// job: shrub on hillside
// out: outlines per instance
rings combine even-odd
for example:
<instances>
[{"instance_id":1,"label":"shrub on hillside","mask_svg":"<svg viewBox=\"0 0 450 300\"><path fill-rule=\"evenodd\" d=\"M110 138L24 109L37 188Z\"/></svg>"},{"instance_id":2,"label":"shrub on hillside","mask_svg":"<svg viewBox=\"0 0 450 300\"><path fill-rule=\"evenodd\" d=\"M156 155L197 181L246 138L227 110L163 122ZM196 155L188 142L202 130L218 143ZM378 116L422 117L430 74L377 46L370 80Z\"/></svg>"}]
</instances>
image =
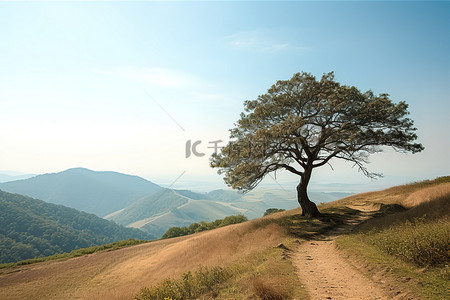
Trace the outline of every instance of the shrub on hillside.
<instances>
[{"instance_id":1,"label":"shrub on hillside","mask_svg":"<svg viewBox=\"0 0 450 300\"><path fill-rule=\"evenodd\" d=\"M178 299L195 299L205 294L214 294L217 286L225 282L232 277L232 272L220 267L215 267L213 268L201 268L194 273L190 272L184 273L181 279L167 279L158 285L148 288L143 288L135 299L141 300Z\"/></svg>"},{"instance_id":2,"label":"shrub on hillside","mask_svg":"<svg viewBox=\"0 0 450 300\"><path fill-rule=\"evenodd\" d=\"M450 223L441 221L429 222L425 222L425 218L416 218L413 222L407 221L379 231L373 230L364 235L364 239L369 243L374 245L387 254L395 256L405 261L414 263L420 266L444 266L450 264Z\"/></svg>"},{"instance_id":3,"label":"shrub on hillside","mask_svg":"<svg viewBox=\"0 0 450 300\"><path fill-rule=\"evenodd\" d=\"M264 216L268 216L267 215L280 212L285 211L285 209L270 208L266 210L264 214Z\"/></svg>"},{"instance_id":4,"label":"shrub on hillside","mask_svg":"<svg viewBox=\"0 0 450 300\"><path fill-rule=\"evenodd\" d=\"M259 299L264 300L282 300L287 299L287 293L283 289L283 284L277 284L273 280L269 280L258 277L251 281L251 285L253 289L255 294Z\"/></svg>"},{"instance_id":5,"label":"shrub on hillside","mask_svg":"<svg viewBox=\"0 0 450 300\"><path fill-rule=\"evenodd\" d=\"M238 214L240 215L228 216L223 219L218 219L212 222L208 222L202 221L198 223L193 223L186 227L172 227L167 230L162 237L162 239L177 237L182 236L213 229L234 224L242 223L249 220L243 214Z\"/></svg>"}]
</instances>

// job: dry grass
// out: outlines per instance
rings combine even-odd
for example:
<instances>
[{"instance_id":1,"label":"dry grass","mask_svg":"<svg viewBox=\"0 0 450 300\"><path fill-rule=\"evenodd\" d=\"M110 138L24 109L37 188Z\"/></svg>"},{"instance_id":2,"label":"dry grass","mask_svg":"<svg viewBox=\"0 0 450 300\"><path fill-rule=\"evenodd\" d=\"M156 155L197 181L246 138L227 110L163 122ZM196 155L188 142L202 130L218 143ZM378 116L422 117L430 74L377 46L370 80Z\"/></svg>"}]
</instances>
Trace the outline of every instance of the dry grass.
<instances>
[{"instance_id":1,"label":"dry grass","mask_svg":"<svg viewBox=\"0 0 450 300\"><path fill-rule=\"evenodd\" d=\"M262 300L280 300L287 299L288 295L282 282L278 282L272 278L268 278L258 277L249 282L254 292L257 297Z\"/></svg>"},{"instance_id":2,"label":"dry grass","mask_svg":"<svg viewBox=\"0 0 450 300\"><path fill-rule=\"evenodd\" d=\"M378 210L381 204L398 204L409 208L414 205L418 205L422 202L428 202L431 194L440 195L448 193L450 182L450 176L440 177L434 180L430 180L393 187L380 191L357 194L335 201L327 203L321 205L322 208L341 206L347 206L364 209L371 208L371 210Z\"/></svg>"},{"instance_id":3,"label":"dry grass","mask_svg":"<svg viewBox=\"0 0 450 300\"><path fill-rule=\"evenodd\" d=\"M394 213L377 213L378 217L369 220L360 226L354 234L337 238L338 244L347 250L355 252L357 256L364 257L370 261L377 268L387 269L396 277L413 279L408 288L425 298L440 299L447 294L450 287L450 272L449 268L450 260L450 184L445 182L437 185L417 184L422 188L417 190L417 186L409 186L383 191L384 195L400 190L404 190L408 187L414 191L406 193L405 197L383 207L400 207L397 203L404 205L410 209ZM420 282L420 284L411 284L414 282Z\"/></svg>"},{"instance_id":4,"label":"dry grass","mask_svg":"<svg viewBox=\"0 0 450 300\"><path fill-rule=\"evenodd\" d=\"M288 245L287 240L291 240L290 233L283 226L294 228L297 234L309 234L328 227L329 222L320 220L309 220L298 218L299 209L269 215L263 218L188 236L148 243L108 252L91 254L63 261L53 261L0 270L0 299L129 299L136 295L142 288L160 283L167 278L178 278L190 271L194 272L202 266L208 268L221 267L226 268L240 264L239 272L217 295L218 299L253 299L257 298L276 299L281 296L291 300L294 287L300 288L292 266L282 249L272 247L281 243ZM388 204L417 203L417 199L423 199L419 190L427 188L425 194L442 193L439 189L443 188L436 180L418 184L392 188L384 191L357 195L321 206L321 210L345 219L351 215L352 211L342 210L345 205L372 205L375 209L381 203ZM433 207L438 202L424 201L423 205L407 212L419 215L424 212L442 211L442 207ZM279 221L290 217L292 221L288 224ZM447 189L450 176L440 183L446 183L445 189Z\"/></svg>"},{"instance_id":5,"label":"dry grass","mask_svg":"<svg viewBox=\"0 0 450 300\"><path fill-rule=\"evenodd\" d=\"M438 186L431 188L427 188L427 195L436 195L433 197L426 198L421 202L416 196L421 194L421 191L415 192L405 200L411 203L408 199L413 198L416 203L421 203L409 209L393 214L382 215L379 217L371 219L360 226L358 231L366 231L376 227L379 230L385 229L391 226L400 224L406 221L413 222L417 219L424 218L428 221L441 220L438 222L450 222L450 191L446 194L441 193L442 189Z\"/></svg>"},{"instance_id":6,"label":"dry grass","mask_svg":"<svg viewBox=\"0 0 450 300\"><path fill-rule=\"evenodd\" d=\"M140 300L153 300L176 299L196 299L206 294L213 296L216 296L218 287L228 280L233 274L230 270L219 267L207 268L203 268L203 267L192 273L191 271L184 273L181 279L167 279L158 285L151 288L143 288L135 299Z\"/></svg>"},{"instance_id":7,"label":"dry grass","mask_svg":"<svg viewBox=\"0 0 450 300\"><path fill-rule=\"evenodd\" d=\"M7 268L0 270L0 299L67 299L71 298L92 299L129 299L138 293L141 288L160 282L166 278L181 276L184 273L202 266L208 267L229 265L254 253L273 246L285 240L287 235L283 228L275 224L271 224L265 227L255 228L251 222L233 225L189 236L153 242L109 252L97 253L63 261L54 261L14 268Z\"/></svg>"},{"instance_id":8,"label":"dry grass","mask_svg":"<svg viewBox=\"0 0 450 300\"><path fill-rule=\"evenodd\" d=\"M130 239L129 240L125 240L103 245L84 248L74 250L68 253L57 254L45 257L41 257L19 261L14 263L10 263L0 264L0 269L19 266L44 262L54 260L64 260L81 256L98 252L116 250L122 248L140 244L147 243L150 241Z\"/></svg>"},{"instance_id":9,"label":"dry grass","mask_svg":"<svg viewBox=\"0 0 450 300\"><path fill-rule=\"evenodd\" d=\"M440 198L450 197L450 183L444 183L437 186L428 187L414 192L401 202L400 204L406 208L410 208L430 202Z\"/></svg>"},{"instance_id":10,"label":"dry grass","mask_svg":"<svg viewBox=\"0 0 450 300\"><path fill-rule=\"evenodd\" d=\"M175 278L167 278L163 282L142 289L135 298L152 300L165 299L216 299L220 300L231 299L304 299L306 295L298 283L297 275L289 257L292 252L286 247L270 247L242 258L224 268L220 267L202 268L193 270ZM294 247L297 243L293 240L285 240L286 244L290 247Z\"/></svg>"},{"instance_id":11,"label":"dry grass","mask_svg":"<svg viewBox=\"0 0 450 300\"><path fill-rule=\"evenodd\" d=\"M298 245L297 241L293 239L284 240L285 247L272 247L260 252L251 255L238 261L232 267L235 271L234 275L230 281L219 292L217 299L221 300L236 299L304 299L308 297L306 293L299 283L295 268L290 258L293 252L288 249L295 249Z\"/></svg>"}]
</instances>

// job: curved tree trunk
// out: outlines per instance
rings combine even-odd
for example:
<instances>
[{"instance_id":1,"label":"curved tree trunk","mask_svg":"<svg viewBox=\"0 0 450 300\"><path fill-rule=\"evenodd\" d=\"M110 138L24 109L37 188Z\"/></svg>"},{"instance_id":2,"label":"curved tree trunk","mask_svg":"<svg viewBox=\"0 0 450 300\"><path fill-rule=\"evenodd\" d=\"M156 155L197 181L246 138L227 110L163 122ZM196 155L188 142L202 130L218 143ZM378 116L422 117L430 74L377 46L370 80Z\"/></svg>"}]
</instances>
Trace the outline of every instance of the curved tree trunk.
<instances>
[{"instance_id":1,"label":"curved tree trunk","mask_svg":"<svg viewBox=\"0 0 450 300\"><path fill-rule=\"evenodd\" d=\"M297 187L297 195L298 201L302 209L302 216L306 216L315 218L320 216L321 215L318 209L317 208L316 204L309 200L309 198L307 194L307 188L311 174L311 172L305 172L303 176L301 176L301 180Z\"/></svg>"}]
</instances>

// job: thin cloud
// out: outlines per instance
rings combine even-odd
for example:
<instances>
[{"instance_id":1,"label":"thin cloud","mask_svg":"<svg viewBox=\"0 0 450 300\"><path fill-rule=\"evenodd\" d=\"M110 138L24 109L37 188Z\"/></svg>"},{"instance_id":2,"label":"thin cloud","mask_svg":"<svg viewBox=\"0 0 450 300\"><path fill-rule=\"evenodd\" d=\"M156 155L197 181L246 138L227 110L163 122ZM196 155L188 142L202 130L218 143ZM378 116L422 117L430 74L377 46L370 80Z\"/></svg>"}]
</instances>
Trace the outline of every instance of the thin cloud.
<instances>
[{"instance_id":1,"label":"thin cloud","mask_svg":"<svg viewBox=\"0 0 450 300\"><path fill-rule=\"evenodd\" d=\"M255 30L253 31L248 31L240 32L224 37L222 40L227 44L233 48L242 49L250 49L259 51L267 53L274 53L278 52L292 49L297 50L306 50L308 47L298 46L288 41L281 39L278 34L275 34L269 31L259 30Z\"/></svg>"},{"instance_id":2,"label":"thin cloud","mask_svg":"<svg viewBox=\"0 0 450 300\"><path fill-rule=\"evenodd\" d=\"M142 87L147 91L154 90L159 91L159 96L166 97L173 97L177 95L183 95L184 102L199 103L225 102L231 98L233 99L237 96L231 94L227 89L226 93L223 86L219 85L213 81L198 76L194 74L174 69L166 68L123 67L117 68L112 71L94 70L97 73L138 83Z\"/></svg>"}]
</instances>

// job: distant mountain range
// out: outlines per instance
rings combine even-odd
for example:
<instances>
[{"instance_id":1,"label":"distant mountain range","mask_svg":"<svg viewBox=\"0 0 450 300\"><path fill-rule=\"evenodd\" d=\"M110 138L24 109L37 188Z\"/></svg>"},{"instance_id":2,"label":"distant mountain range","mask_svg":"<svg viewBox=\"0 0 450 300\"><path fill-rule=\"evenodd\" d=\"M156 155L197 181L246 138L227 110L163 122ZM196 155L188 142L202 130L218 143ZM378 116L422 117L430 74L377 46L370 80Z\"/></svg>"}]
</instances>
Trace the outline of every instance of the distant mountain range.
<instances>
[{"instance_id":1,"label":"distant mountain range","mask_svg":"<svg viewBox=\"0 0 450 300\"><path fill-rule=\"evenodd\" d=\"M139 239L151 239L155 237L135 228L126 228L96 216L59 205L52 204L20 195L0 191L0 263L10 262L42 256L46 256L58 253L69 252L75 249L99 245L132 238Z\"/></svg>"},{"instance_id":2,"label":"distant mountain range","mask_svg":"<svg viewBox=\"0 0 450 300\"><path fill-rule=\"evenodd\" d=\"M158 191L162 189L161 187L140 177L123 174L115 172L97 172L82 168L74 168L58 173L40 175L27 179L0 183L0 190L24 195L46 201L51 203L60 204L97 215L101 217L123 208L124 208L140 198Z\"/></svg>"},{"instance_id":3,"label":"distant mountain range","mask_svg":"<svg viewBox=\"0 0 450 300\"><path fill-rule=\"evenodd\" d=\"M0 183L2 183L10 181L14 181L18 180L27 179L36 176L35 174L22 174L14 172L2 171L0 171Z\"/></svg>"},{"instance_id":4,"label":"distant mountain range","mask_svg":"<svg viewBox=\"0 0 450 300\"><path fill-rule=\"evenodd\" d=\"M75 168L57 173L40 175L27 179L0 183L0 189L12 193L16 193L43 200L51 203L60 204L103 217L124 226L139 228L148 233L159 238L169 228L186 226L199 221L210 221L223 218L230 215L243 214L250 219L262 216L268 208L277 208L290 209L298 207L295 187L290 190L258 188L248 193L243 194L230 190L217 190L206 193L198 193L186 190L165 189L156 184L139 177L113 172L99 172L81 168ZM346 193L328 193L310 192L309 197L316 202L327 202L339 199L351 194Z\"/></svg>"}]
</instances>

